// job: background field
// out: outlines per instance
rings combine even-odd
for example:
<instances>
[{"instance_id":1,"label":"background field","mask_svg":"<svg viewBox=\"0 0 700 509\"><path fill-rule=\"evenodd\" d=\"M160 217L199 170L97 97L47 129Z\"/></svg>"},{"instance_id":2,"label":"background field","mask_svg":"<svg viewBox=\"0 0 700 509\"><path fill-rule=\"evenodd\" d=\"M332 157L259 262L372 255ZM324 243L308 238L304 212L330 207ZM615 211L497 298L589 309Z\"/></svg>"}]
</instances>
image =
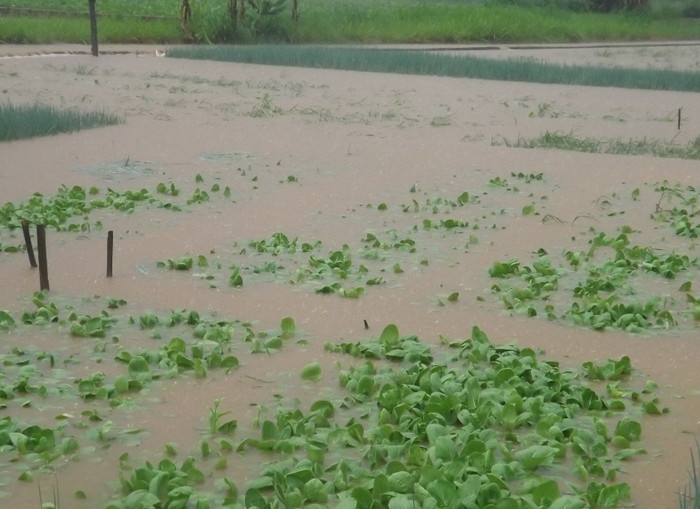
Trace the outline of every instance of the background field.
<instances>
[{"instance_id":1,"label":"background field","mask_svg":"<svg viewBox=\"0 0 700 509\"><path fill-rule=\"evenodd\" d=\"M105 42L138 43L159 42L240 42L281 41L299 43L457 42L514 41L542 42L603 40L684 39L697 38L700 32L696 18L700 13L697 0L666 2L655 0L644 10L606 13L585 12L585 1L506 1L474 2L468 1L348 0L329 1L305 0L300 1L300 22L292 23L289 8L277 15L256 17L250 13L245 23L233 24L226 10L228 2L215 0L199 0L193 3L193 17L184 30L179 21L179 2L98 2L100 41ZM48 4L30 0L0 0L0 9L6 9L0 20L0 41L11 43L81 42L89 39L89 28L85 20L86 2L70 0ZM41 15L47 9L67 13L63 16L57 12Z\"/></svg>"}]
</instances>

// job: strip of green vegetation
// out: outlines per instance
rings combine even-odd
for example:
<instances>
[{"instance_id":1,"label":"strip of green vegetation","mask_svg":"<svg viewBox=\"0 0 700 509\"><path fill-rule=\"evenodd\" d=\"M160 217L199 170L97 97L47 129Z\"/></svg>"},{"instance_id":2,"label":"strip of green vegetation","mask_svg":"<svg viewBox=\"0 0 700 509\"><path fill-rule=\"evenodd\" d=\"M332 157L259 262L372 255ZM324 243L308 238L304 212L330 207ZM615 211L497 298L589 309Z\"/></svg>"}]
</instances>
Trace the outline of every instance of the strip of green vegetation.
<instances>
[{"instance_id":1,"label":"strip of green vegetation","mask_svg":"<svg viewBox=\"0 0 700 509\"><path fill-rule=\"evenodd\" d=\"M305 67L408 74L444 76L557 84L688 91L700 91L700 73L666 70L606 68L560 65L528 60L510 60L506 61L464 56L456 57L417 51L412 51L305 46L260 45L256 46L210 46L182 47L169 49L167 53L170 57Z\"/></svg>"},{"instance_id":2,"label":"strip of green vegetation","mask_svg":"<svg viewBox=\"0 0 700 509\"><path fill-rule=\"evenodd\" d=\"M145 2L134 2L130 0L101 0L96 2L96 7L98 14L112 14L154 16L178 16L180 4L179 0L149 0ZM0 0L0 7L18 8L40 10L62 11L88 14L88 2L84 0L62 0L47 2L43 0Z\"/></svg>"},{"instance_id":3,"label":"strip of green vegetation","mask_svg":"<svg viewBox=\"0 0 700 509\"><path fill-rule=\"evenodd\" d=\"M661 157L692 159L700 159L700 136L685 146L680 146L657 140L637 139L599 139L587 137L579 137L571 133L567 134L547 131L537 138L525 138L519 137L516 141L512 142L505 139L492 141L492 145L497 146L503 145L508 147L525 148L549 148L583 152L628 155L650 155Z\"/></svg>"},{"instance_id":4,"label":"strip of green vegetation","mask_svg":"<svg viewBox=\"0 0 700 509\"><path fill-rule=\"evenodd\" d=\"M318 42L329 43L356 42L367 43L390 42L546 42L561 41L653 39L660 38L696 38L700 28L699 24L679 23L678 18L666 19L648 15L632 15L628 13L604 14L572 11L561 8L530 8L513 5L477 5L461 2L383 2L368 0L348 2L330 2L318 0L301 2L302 23L293 33L293 42Z\"/></svg>"},{"instance_id":5,"label":"strip of green vegetation","mask_svg":"<svg viewBox=\"0 0 700 509\"><path fill-rule=\"evenodd\" d=\"M89 20L81 18L54 16L48 17L33 17L0 16L0 42L7 44L51 44L64 42L69 43L85 43L90 40ZM98 24L99 43L126 43L130 44L163 43L175 43L185 41L178 20L145 20L129 18L100 18Z\"/></svg>"},{"instance_id":6,"label":"strip of green vegetation","mask_svg":"<svg viewBox=\"0 0 700 509\"><path fill-rule=\"evenodd\" d=\"M73 110L60 110L54 107L37 104L17 106L8 103L0 105L0 141L14 140L72 132L101 126L118 124L123 120L118 116L100 111L92 112L81 112Z\"/></svg>"},{"instance_id":7,"label":"strip of green vegetation","mask_svg":"<svg viewBox=\"0 0 700 509\"><path fill-rule=\"evenodd\" d=\"M192 37L201 42L237 42L284 41L298 43L413 43L434 42L448 43L463 42L542 42L670 39L697 39L700 35L700 22L683 18L683 9L648 9L638 12L593 13L580 11L574 2L556 1L543 8L539 6L502 5L497 2L390 0L300 0L299 5L299 23L292 22L290 0L277 15L251 16L252 7L246 22L235 24L228 13L228 2L213 0L198 0L192 3L192 15L187 34L181 29L178 20L180 1L132 2L120 0L114 2L97 2L98 14L109 14L99 19L100 41L105 42L147 42L176 43ZM43 18L13 15L0 18L0 39L4 42L44 43L49 42L81 42L89 39L89 26L86 19L51 16ZM46 2L0 0L0 5L46 9ZM85 13L86 2L71 0L50 7ZM145 19L138 16L166 16L165 20ZM122 14L122 20L113 16Z\"/></svg>"}]
</instances>

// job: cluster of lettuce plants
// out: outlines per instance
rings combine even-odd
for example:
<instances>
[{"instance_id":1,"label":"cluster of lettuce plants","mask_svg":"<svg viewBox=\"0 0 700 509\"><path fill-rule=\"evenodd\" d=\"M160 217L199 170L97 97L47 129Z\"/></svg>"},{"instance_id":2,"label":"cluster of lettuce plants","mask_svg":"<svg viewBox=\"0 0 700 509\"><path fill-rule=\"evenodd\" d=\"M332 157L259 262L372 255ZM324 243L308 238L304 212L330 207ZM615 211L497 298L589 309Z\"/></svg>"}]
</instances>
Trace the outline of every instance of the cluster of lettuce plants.
<instances>
[{"instance_id":1,"label":"cluster of lettuce plants","mask_svg":"<svg viewBox=\"0 0 700 509\"><path fill-rule=\"evenodd\" d=\"M659 414L652 381L640 389L632 388L632 368L627 357L599 365L588 361L580 370L563 370L556 362L540 360L533 349L494 345L477 326L467 340L443 340L443 348L430 347L415 336L400 336L396 325L388 325L379 338L355 343L328 344L326 349L339 355L339 392L335 399L316 399L307 409L280 404L273 416L258 415L248 436L237 438L241 428L218 409L218 400L210 410L208 431L198 450L185 451L186 459L176 462L177 449L168 446L162 459L133 466L130 461L122 461L121 496L107 507L117 509L137 506L263 508L288 507L396 508L411 507L494 507L570 509L623 506L630 497L630 487L617 479L627 459L646 452L639 445L642 429L639 419L644 413ZM259 472L243 488L225 472L229 464L240 461L260 462ZM346 354L356 358L342 368Z\"/></svg>"},{"instance_id":2,"label":"cluster of lettuce plants","mask_svg":"<svg viewBox=\"0 0 700 509\"><path fill-rule=\"evenodd\" d=\"M428 214L441 217L422 220L421 226L415 224L403 235L395 228L381 232L367 231L357 249L347 244L323 253L323 241L301 241L298 236L278 231L266 238L250 240L235 240L231 251L225 253L210 251L209 255L183 255L156 262L157 267L171 270L188 271L195 268L202 269L195 274L208 282L213 289L228 282L229 286L241 288L246 281L274 280L286 284L310 286L316 293L337 295L347 298L360 298L369 287L385 284L388 276L397 276L405 272L404 265L411 264L416 267L428 265L432 249L429 242L420 242L421 238L429 238L434 235L455 235L478 230L480 218L469 221L453 217L454 213L469 203L477 203L478 199L465 190L455 200L433 195L427 197L422 205L415 198L410 205L400 205L402 212ZM387 203L381 203L375 207L379 213L389 210ZM479 243L476 236L469 233L467 245ZM409 192L418 192L414 185Z\"/></svg>"},{"instance_id":3,"label":"cluster of lettuce plants","mask_svg":"<svg viewBox=\"0 0 700 509\"><path fill-rule=\"evenodd\" d=\"M225 198L230 198L231 190L228 185L223 188L215 182L208 191L199 187L204 181L201 175L197 174L195 178L196 187L191 196L178 200L181 190L173 184L158 183L153 191L145 189L117 191L111 188L103 190L93 186L88 189L77 185L70 187L63 185L52 196L36 192L26 200L17 203L7 202L0 206L0 227L12 234L21 229L23 220L33 225L40 224L59 232L87 232L93 229L100 229L104 226L100 220L92 221L89 216L101 210L115 210L129 214L134 213L138 207L147 207L178 211L189 205L207 203L211 198L210 193L219 193ZM22 246L0 244L0 250L11 252L21 250Z\"/></svg>"},{"instance_id":4,"label":"cluster of lettuce plants","mask_svg":"<svg viewBox=\"0 0 700 509\"><path fill-rule=\"evenodd\" d=\"M566 250L554 262L552 254L542 249L537 250L535 261L528 265L516 259L494 262L489 269L489 275L498 281L492 285L492 292L499 297L506 309L531 316L543 315L552 320L564 318L578 325L599 330L610 328L639 332L651 328L672 328L683 322L697 322L700 318L700 307L697 296L692 293L692 283L700 265L697 256L645 246L634 245L632 240L636 231L625 225L614 235L593 230L586 250ZM665 182L654 189L661 196L651 217L679 237L691 239L696 238L700 225L696 224L698 193L693 187L674 185ZM659 280L670 283L682 278L674 293L660 294L646 289ZM689 250L694 249L694 243L683 244Z\"/></svg>"},{"instance_id":5,"label":"cluster of lettuce plants","mask_svg":"<svg viewBox=\"0 0 700 509\"><path fill-rule=\"evenodd\" d=\"M0 421L0 464L7 466L1 477L3 484L15 471L19 481L33 481L37 472L54 472L57 459L76 462L98 447L106 447L116 440L137 444L141 429L122 429L114 424L116 414L127 411L142 400L153 385L181 377L206 378L211 370L230 372L240 366L236 349L248 344L250 353L264 352L271 354L295 336L296 329L293 318L283 318L278 329L256 332L249 323L212 316L206 317L193 310L180 310L161 316L151 312L128 316L122 309L128 304L122 299L107 298L106 308L92 314L81 310L72 302L57 304L44 292L36 292L32 299L32 308L17 314L0 310L1 332L9 340L10 335L21 338L25 331L32 331L32 337L48 335L60 338L48 352L26 341L0 354L0 409L5 414ZM60 402L63 408L73 409L50 418L34 411ZM231 425L216 419L212 425L215 430L231 429ZM15 417L15 409L26 410Z\"/></svg>"}]
</instances>

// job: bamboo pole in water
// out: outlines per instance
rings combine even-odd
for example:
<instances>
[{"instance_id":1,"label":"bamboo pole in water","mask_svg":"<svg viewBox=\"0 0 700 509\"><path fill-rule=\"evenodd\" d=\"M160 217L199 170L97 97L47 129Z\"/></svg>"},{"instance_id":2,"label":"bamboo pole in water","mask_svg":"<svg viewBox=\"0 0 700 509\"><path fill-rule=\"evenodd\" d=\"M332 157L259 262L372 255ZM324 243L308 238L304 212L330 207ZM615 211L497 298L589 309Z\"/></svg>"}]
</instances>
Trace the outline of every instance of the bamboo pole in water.
<instances>
[{"instance_id":1,"label":"bamboo pole in water","mask_svg":"<svg viewBox=\"0 0 700 509\"><path fill-rule=\"evenodd\" d=\"M37 263L34 254L29 228L28 222L24 219L22 222L22 227L25 243L30 265L33 268L37 268Z\"/></svg>"},{"instance_id":2,"label":"bamboo pole in water","mask_svg":"<svg viewBox=\"0 0 700 509\"><path fill-rule=\"evenodd\" d=\"M37 242L39 263L40 283L40 290L50 290L48 275L48 269L46 247L45 225L37 225Z\"/></svg>"}]
</instances>

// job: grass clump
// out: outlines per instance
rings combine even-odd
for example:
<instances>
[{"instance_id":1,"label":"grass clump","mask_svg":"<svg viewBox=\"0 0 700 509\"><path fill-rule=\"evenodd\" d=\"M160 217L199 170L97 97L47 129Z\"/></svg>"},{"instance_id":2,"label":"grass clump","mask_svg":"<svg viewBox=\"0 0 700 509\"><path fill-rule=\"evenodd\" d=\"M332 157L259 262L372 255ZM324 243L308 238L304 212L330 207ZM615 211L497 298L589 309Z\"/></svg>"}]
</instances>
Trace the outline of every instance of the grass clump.
<instances>
[{"instance_id":1,"label":"grass clump","mask_svg":"<svg viewBox=\"0 0 700 509\"><path fill-rule=\"evenodd\" d=\"M700 509L700 482L696 465L696 456L691 449L691 469L689 472L689 479L688 483L684 489L679 495L679 509ZM700 459L700 443L696 443L696 451L698 455Z\"/></svg>"},{"instance_id":2,"label":"grass clump","mask_svg":"<svg viewBox=\"0 0 700 509\"><path fill-rule=\"evenodd\" d=\"M171 57L289 66L422 75L428 75L557 84L685 91L700 91L700 73L668 70L607 68L561 65L522 59L505 61L465 56L457 57L420 51L328 47L322 46L293 46L277 45L235 46L221 45L217 46L192 46L169 49L167 54Z\"/></svg>"},{"instance_id":3,"label":"grass clump","mask_svg":"<svg viewBox=\"0 0 700 509\"><path fill-rule=\"evenodd\" d=\"M87 112L81 112L73 110L59 110L53 107L39 104L15 106L10 103L0 104L0 141L7 141L72 132L101 126L118 124L123 120L118 116L101 111Z\"/></svg>"},{"instance_id":4,"label":"grass clump","mask_svg":"<svg viewBox=\"0 0 700 509\"><path fill-rule=\"evenodd\" d=\"M504 139L501 141L493 140L492 145L497 146L502 145L519 148L548 148L583 152L622 155L650 155L660 157L664 157L688 159L700 159L700 136L690 142L685 146L680 146L657 140L639 139L599 139L588 137L578 137L572 133L546 132L537 138L526 138L520 137L513 142Z\"/></svg>"}]
</instances>

